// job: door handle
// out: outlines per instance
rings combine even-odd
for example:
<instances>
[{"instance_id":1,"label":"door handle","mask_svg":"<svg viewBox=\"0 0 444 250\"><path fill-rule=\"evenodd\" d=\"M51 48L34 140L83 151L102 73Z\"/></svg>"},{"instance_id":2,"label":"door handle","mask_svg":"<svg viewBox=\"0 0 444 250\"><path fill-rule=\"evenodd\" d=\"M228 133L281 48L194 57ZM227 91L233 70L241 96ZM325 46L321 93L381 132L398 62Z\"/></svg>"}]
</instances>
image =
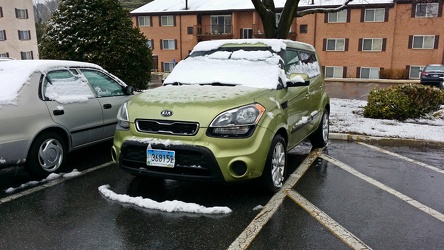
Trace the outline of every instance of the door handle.
<instances>
[{"instance_id":1,"label":"door handle","mask_svg":"<svg viewBox=\"0 0 444 250\"><path fill-rule=\"evenodd\" d=\"M110 104L104 104L103 107L105 109L111 109L112 107L112 105Z\"/></svg>"},{"instance_id":2,"label":"door handle","mask_svg":"<svg viewBox=\"0 0 444 250\"><path fill-rule=\"evenodd\" d=\"M63 115L64 114L64 110L53 110L53 114L56 116Z\"/></svg>"}]
</instances>

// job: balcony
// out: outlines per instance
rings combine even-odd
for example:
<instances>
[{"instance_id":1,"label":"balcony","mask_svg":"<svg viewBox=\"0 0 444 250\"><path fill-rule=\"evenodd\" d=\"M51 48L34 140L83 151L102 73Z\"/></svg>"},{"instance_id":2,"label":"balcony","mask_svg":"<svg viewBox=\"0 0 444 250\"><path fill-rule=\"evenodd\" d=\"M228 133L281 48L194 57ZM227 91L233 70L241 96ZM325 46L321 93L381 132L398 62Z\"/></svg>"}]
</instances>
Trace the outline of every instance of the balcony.
<instances>
[{"instance_id":1,"label":"balcony","mask_svg":"<svg viewBox=\"0 0 444 250\"><path fill-rule=\"evenodd\" d=\"M232 27L232 25L195 25L193 30L193 34L203 40L224 39L229 39L233 38Z\"/></svg>"}]
</instances>

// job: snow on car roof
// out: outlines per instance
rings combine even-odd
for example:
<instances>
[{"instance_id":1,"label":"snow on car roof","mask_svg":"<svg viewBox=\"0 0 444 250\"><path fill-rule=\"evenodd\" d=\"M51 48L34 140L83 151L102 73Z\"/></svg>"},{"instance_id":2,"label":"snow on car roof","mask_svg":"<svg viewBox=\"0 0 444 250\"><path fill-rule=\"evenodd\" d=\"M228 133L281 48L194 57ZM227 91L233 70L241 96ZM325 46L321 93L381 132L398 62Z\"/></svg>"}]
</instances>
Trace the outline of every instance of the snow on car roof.
<instances>
[{"instance_id":1,"label":"snow on car roof","mask_svg":"<svg viewBox=\"0 0 444 250\"><path fill-rule=\"evenodd\" d=\"M29 84L30 76L35 72L45 73L49 70L58 68L75 67L90 67L102 69L101 67L95 64L83 62L59 60L12 60L8 61L4 61L0 63L0 105L16 104L20 91L25 84Z\"/></svg>"},{"instance_id":2,"label":"snow on car roof","mask_svg":"<svg viewBox=\"0 0 444 250\"><path fill-rule=\"evenodd\" d=\"M133 14L145 13L172 12L214 11L223 10L253 10L254 6L250 0L187 0L187 2L183 0L155 0L130 12ZM346 0L301 0L298 7L315 7L336 6L341 6ZM375 4L389 4L393 3L393 0L354 0L348 4L350 5ZM287 0L274 0L275 7L279 9L284 7ZM188 8L186 9L186 2Z\"/></svg>"}]
</instances>

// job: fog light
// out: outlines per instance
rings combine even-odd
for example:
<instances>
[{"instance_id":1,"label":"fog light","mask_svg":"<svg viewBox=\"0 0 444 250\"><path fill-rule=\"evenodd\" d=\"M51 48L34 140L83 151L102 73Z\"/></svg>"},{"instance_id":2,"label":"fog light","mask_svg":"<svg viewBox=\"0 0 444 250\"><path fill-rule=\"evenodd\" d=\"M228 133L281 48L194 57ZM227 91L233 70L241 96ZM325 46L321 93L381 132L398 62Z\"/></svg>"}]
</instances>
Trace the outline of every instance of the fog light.
<instances>
[{"instance_id":1,"label":"fog light","mask_svg":"<svg viewBox=\"0 0 444 250\"><path fill-rule=\"evenodd\" d=\"M247 167L245 163L241 161L236 161L231 165L231 169L234 174L238 176L241 176L245 174L247 170Z\"/></svg>"}]
</instances>

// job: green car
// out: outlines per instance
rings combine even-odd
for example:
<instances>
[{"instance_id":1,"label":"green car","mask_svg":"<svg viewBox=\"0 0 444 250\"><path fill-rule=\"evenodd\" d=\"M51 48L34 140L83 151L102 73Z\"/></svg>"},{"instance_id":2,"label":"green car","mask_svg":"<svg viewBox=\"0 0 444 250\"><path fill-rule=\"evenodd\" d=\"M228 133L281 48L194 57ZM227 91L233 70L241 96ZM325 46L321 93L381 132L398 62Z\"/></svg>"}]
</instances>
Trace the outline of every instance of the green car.
<instances>
[{"instance_id":1,"label":"green car","mask_svg":"<svg viewBox=\"0 0 444 250\"><path fill-rule=\"evenodd\" d=\"M167 179L233 182L259 178L267 188L275 192L281 189L286 176L287 162L287 152L304 140L309 139L314 147L324 147L328 141L329 125L329 98L325 91L324 81L315 48L308 44L288 40L268 39L237 40L212 40L198 43L188 57L177 64L162 86L135 96L123 105L118 113L118 122L112 150L112 158L123 170L133 174Z\"/></svg>"}]
</instances>

